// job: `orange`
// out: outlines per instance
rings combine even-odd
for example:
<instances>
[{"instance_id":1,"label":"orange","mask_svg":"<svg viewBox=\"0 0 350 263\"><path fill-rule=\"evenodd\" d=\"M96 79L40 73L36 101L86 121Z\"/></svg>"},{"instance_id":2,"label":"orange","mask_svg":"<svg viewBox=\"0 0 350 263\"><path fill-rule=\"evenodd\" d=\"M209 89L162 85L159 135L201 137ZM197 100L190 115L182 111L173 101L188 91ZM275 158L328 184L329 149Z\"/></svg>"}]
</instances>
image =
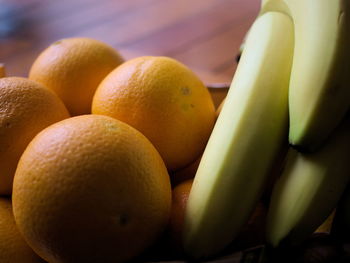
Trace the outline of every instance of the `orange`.
<instances>
[{"instance_id":1,"label":"orange","mask_svg":"<svg viewBox=\"0 0 350 263\"><path fill-rule=\"evenodd\" d=\"M240 232L227 251L238 250L244 250L264 244L266 239L265 234L266 219L267 213L267 208L260 199L250 216L249 220L242 227Z\"/></svg>"},{"instance_id":2,"label":"orange","mask_svg":"<svg viewBox=\"0 0 350 263\"><path fill-rule=\"evenodd\" d=\"M87 38L67 38L55 42L42 52L35 61L30 69L29 78L39 82L51 89L62 99L72 116L90 113L92 97L98 85L105 76L116 67L121 64L123 60L116 50L104 43L99 41Z\"/></svg>"},{"instance_id":3,"label":"orange","mask_svg":"<svg viewBox=\"0 0 350 263\"><path fill-rule=\"evenodd\" d=\"M13 178L18 161L23 151L34 136L43 129L52 124L61 120L69 117L68 112L61 100L51 91L39 84L31 80L15 77L0 78L0 194L11 195Z\"/></svg>"},{"instance_id":4,"label":"orange","mask_svg":"<svg viewBox=\"0 0 350 263\"><path fill-rule=\"evenodd\" d=\"M222 110L225 100L225 97L222 102L221 100L221 102L216 110L216 117L217 119L220 114Z\"/></svg>"},{"instance_id":5,"label":"orange","mask_svg":"<svg viewBox=\"0 0 350 263\"><path fill-rule=\"evenodd\" d=\"M14 180L13 203L15 219L20 231L37 254L49 262L105 262L117 262L129 260L143 251L155 241L168 223L171 205L171 189L169 176L164 163L159 154L153 146L140 132L128 125L107 116L91 115L83 115L64 120L49 127L36 136L22 155Z\"/></svg>"},{"instance_id":6,"label":"orange","mask_svg":"<svg viewBox=\"0 0 350 263\"><path fill-rule=\"evenodd\" d=\"M35 254L25 241L18 230L13 216L12 209L11 201L8 199L0 198L0 263L11 263L15 262L28 263L40 263L44 262L40 257Z\"/></svg>"},{"instance_id":7,"label":"orange","mask_svg":"<svg viewBox=\"0 0 350 263\"><path fill-rule=\"evenodd\" d=\"M175 186L189 179L193 179L194 178L201 160L202 155L196 159L196 160L187 166L170 174L171 178L172 185Z\"/></svg>"},{"instance_id":8,"label":"orange","mask_svg":"<svg viewBox=\"0 0 350 263\"><path fill-rule=\"evenodd\" d=\"M170 222L168 227L171 246L172 246L173 252L183 252L182 245L182 236L184 221L185 212L188 199L193 182L193 179L189 179L182 182L175 187L172 192L172 202Z\"/></svg>"},{"instance_id":9,"label":"orange","mask_svg":"<svg viewBox=\"0 0 350 263\"><path fill-rule=\"evenodd\" d=\"M114 70L100 84L93 98L92 113L106 115L122 120L142 132L154 145L161 155L169 170L177 170L191 163L202 153L212 129L215 119L215 109L212 99L208 90L197 76L188 68L176 60L166 57L158 57L146 56L129 60Z\"/></svg>"},{"instance_id":10,"label":"orange","mask_svg":"<svg viewBox=\"0 0 350 263\"><path fill-rule=\"evenodd\" d=\"M179 183L173 188L172 193L172 197L171 214L169 222L164 235L159 238L156 243L141 256L137 262L172 262L175 260L183 260L186 256L184 253L182 242L182 236L184 221L185 210L191 187L193 183L193 179L189 179Z\"/></svg>"}]
</instances>

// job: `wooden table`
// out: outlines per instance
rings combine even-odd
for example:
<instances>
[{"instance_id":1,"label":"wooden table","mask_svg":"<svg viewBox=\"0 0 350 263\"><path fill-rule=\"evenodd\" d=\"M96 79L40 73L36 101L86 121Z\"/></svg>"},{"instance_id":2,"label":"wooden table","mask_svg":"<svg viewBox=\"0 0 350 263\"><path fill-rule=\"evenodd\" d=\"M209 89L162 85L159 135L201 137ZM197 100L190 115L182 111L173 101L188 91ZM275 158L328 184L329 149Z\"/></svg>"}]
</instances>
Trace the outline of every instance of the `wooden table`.
<instances>
[{"instance_id":1,"label":"wooden table","mask_svg":"<svg viewBox=\"0 0 350 263\"><path fill-rule=\"evenodd\" d=\"M0 5L0 62L5 63L8 76L27 76L30 66L38 54L51 43L62 38L77 36L91 37L106 42L118 50L127 59L143 55L158 55L169 56L179 60L195 71L204 82L230 82L236 67L235 58L243 37L257 15L261 0L59 0L1 0Z\"/></svg>"}]
</instances>

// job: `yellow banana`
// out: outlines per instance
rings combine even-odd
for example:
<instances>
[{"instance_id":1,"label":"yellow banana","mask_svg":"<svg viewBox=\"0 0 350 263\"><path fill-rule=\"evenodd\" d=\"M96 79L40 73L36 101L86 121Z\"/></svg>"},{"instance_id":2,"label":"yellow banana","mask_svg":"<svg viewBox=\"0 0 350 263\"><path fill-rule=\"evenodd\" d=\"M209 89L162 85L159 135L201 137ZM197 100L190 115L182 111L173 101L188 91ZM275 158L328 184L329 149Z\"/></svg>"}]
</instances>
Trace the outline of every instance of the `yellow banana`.
<instances>
[{"instance_id":1,"label":"yellow banana","mask_svg":"<svg viewBox=\"0 0 350 263\"><path fill-rule=\"evenodd\" d=\"M287 137L288 121L288 86L293 54L294 38L292 20L286 15L275 12L269 12L256 19L247 37L242 56L224 104L199 165L189 197L185 218L184 243L185 251L193 257L198 258L209 256L218 252L224 248L235 238L255 207L264 187L265 182L269 174L269 170Z\"/></svg>"},{"instance_id":2,"label":"yellow banana","mask_svg":"<svg viewBox=\"0 0 350 263\"><path fill-rule=\"evenodd\" d=\"M289 136L290 143L305 151L313 151L322 145L344 116L350 105L350 48L350 1L346 0L267 0L262 3L261 14L273 11L281 12L290 16L293 21L295 30L295 43L293 64L290 78L289 97L290 123Z\"/></svg>"},{"instance_id":3,"label":"yellow banana","mask_svg":"<svg viewBox=\"0 0 350 263\"><path fill-rule=\"evenodd\" d=\"M283 239L292 244L299 244L317 229L332 212L336 206L350 178L349 166L350 160L350 119L346 119L343 123L327 142L319 151L312 153L300 153L291 148L288 154L286 166L281 176L278 180L274 188L268 213L267 220L267 240L274 246L278 246Z\"/></svg>"}]
</instances>

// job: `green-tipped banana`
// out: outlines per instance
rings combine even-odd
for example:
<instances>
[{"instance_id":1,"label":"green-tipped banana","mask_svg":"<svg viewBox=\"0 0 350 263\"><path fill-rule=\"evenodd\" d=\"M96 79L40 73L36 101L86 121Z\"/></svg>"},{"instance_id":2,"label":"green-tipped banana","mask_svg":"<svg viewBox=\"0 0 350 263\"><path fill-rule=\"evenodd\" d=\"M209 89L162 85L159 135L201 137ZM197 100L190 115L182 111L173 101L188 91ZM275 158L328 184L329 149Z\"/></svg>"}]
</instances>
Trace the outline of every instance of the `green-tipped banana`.
<instances>
[{"instance_id":1,"label":"green-tipped banana","mask_svg":"<svg viewBox=\"0 0 350 263\"><path fill-rule=\"evenodd\" d=\"M271 12L263 15L256 20L249 32L242 56L225 102L208 143L200 163L189 198L185 217L184 246L187 253L193 257L199 258L212 255L223 249L235 238L253 210L261 194L271 166L283 143L287 140L288 120L288 86L293 53L294 39L292 22L288 16L277 12Z\"/></svg>"},{"instance_id":2,"label":"green-tipped banana","mask_svg":"<svg viewBox=\"0 0 350 263\"><path fill-rule=\"evenodd\" d=\"M346 0L268 0L263 2L261 13L275 11L286 13L292 18L295 30L295 45L289 92L290 122L289 139L290 143L308 151L313 151L322 144L343 118L350 105L350 33L350 1Z\"/></svg>"},{"instance_id":3,"label":"green-tipped banana","mask_svg":"<svg viewBox=\"0 0 350 263\"><path fill-rule=\"evenodd\" d=\"M314 232L331 213L336 206L350 178L349 166L350 162L350 119L348 119L338 129L321 149L314 153L305 154L299 153L292 149L288 154L286 166L281 176L277 182L274 188L268 213L267 222L267 240L274 246L278 246L283 239L292 244L298 244Z\"/></svg>"}]
</instances>

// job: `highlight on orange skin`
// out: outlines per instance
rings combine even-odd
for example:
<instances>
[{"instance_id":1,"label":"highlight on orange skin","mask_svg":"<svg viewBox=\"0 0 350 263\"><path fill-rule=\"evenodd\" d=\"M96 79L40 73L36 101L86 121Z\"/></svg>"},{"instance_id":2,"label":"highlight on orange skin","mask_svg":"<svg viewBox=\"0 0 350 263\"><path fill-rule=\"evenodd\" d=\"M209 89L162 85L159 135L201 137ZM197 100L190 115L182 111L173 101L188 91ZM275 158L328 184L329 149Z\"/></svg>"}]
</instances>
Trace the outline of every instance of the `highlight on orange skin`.
<instances>
[{"instance_id":1,"label":"highlight on orange skin","mask_svg":"<svg viewBox=\"0 0 350 263\"><path fill-rule=\"evenodd\" d=\"M170 245L174 253L175 252L181 253L183 252L182 241L182 233L183 229L185 212L186 206L190 192L193 183L193 179L188 179L175 187L172 192L172 204L169 225L168 229Z\"/></svg>"}]
</instances>

